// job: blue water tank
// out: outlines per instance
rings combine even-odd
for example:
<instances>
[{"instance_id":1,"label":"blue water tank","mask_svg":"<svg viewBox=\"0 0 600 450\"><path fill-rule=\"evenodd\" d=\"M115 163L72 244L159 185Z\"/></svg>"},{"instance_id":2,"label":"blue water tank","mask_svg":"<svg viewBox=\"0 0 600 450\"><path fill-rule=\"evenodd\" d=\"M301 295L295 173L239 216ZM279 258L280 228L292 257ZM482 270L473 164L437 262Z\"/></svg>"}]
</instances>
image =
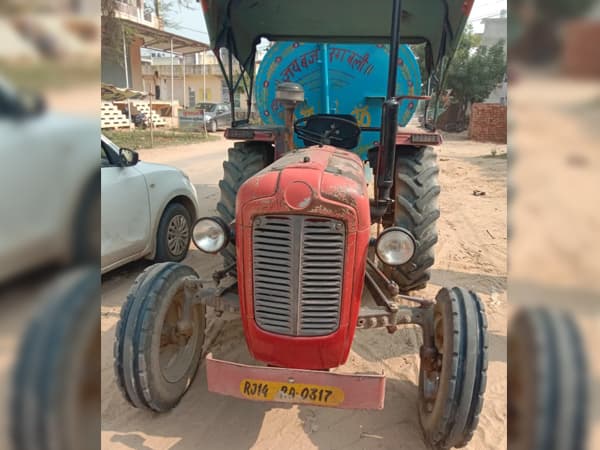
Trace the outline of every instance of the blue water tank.
<instances>
[{"instance_id":1,"label":"blue water tank","mask_svg":"<svg viewBox=\"0 0 600 450\"><path fill-rule=\"evenodd\" d=\"M289 81L301 84L305 91L305 102L296 108L296 117L298 118L320 113L349 114L354 116L361 127L379 127L381 123L381 111L386 92L389 57L389 46L369 44L323 44L292 42L277 42L269 49L261 63L256 78L256 101L259 114L264 123L283 125L283 108L275 99L276 86L280 83ZM418 63L411 49L402 44L399 48L398 70L396 95L421 95L421 78ZM365 159L367 150L377 145L379 138L379 131L362 131L358 147L352 150ZM399 125L406 125L416 110L417 102L413 100L403 100L399 110ZM297 145L302 146L301 141L297 140Z\"/></svg>"}]
</instances>

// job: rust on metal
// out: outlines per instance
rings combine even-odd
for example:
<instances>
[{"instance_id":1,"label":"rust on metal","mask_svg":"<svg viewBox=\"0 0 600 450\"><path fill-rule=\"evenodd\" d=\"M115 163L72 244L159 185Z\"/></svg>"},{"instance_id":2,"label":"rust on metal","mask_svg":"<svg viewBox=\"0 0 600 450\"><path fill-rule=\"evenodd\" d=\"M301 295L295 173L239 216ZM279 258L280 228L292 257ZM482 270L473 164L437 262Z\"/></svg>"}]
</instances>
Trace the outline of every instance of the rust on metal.
<instances>
[{"instance_id":1,"label":"rust on metal","mask_svg":"<svg viewBox=\"0 0 600 450\"><path fill-rule=\"evenodd\" d=\"M224 361L216 359L209 353L206 358L206 366L208 390L215 393L256 401L282 402L349 409L359 409L380 410L384 408L385 390L385 374L356 374L334 373L328 371L256 366ZM292 396L292 389L296 392Z\"/></svg>"},{"instance_id":2,"label":"rust on metal","mask_svg":"<svg viewBox=\"0 0 600 450\"><path fill-rule=\"evenodd\" d=\"M385 328L398 325L406 325L413 324L418 325L426 329L428 321L430 317L431 308L410 307L401 305L397 305L397 310L390 312L386 307L368 307L362 306L360 309L357 324L357 328L361 329L378 328Z\"/></svg>"}]
</instances>

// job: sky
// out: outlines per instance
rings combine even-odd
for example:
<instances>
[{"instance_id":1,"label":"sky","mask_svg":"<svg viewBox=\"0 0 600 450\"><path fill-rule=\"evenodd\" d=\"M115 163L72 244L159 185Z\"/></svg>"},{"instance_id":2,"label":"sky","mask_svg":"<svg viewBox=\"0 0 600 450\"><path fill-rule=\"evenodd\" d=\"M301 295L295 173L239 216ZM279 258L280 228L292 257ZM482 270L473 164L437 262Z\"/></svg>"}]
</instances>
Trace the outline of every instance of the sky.
<instances>
[{"instance_id":1,"label":"sky","mask_svg":"<svg viewBox=\"0 0 600 450\"><path fill-rule=\"evenodd\" d=\"M479 33L483 32L484 26L480 19L491 17L499 17L501 9L507 10L507 0L475 0L475 2L469 18L469 23L473 25L474 32Z\"/></svg>"},{"instance_id":2,"label":"sky","mask_svg":"<svg viewBox=\"0 0 600 450\"><path fill-rule=\"evenodd\" d=\"M208 37L200 3L193 2L191 9L176 6L170 18L171 21L178 25L173 28L167 28L167 30L175 33L201 42L208 43ZM507 9L507 0L475 0L469 21L473 26L475 32L483 32L483 24L480 19L490 17L499 17L501 9Z\"/></svg>"},{"instance_id":3,"label":"sky","mask_svg":"<svg viewBox=\"0 0 600 450\"><path fill-rule=\"evenodd\" d=\"M167 27L167 31L205 43L208 43L209 39L206 30L201 4L194 1L190 9L188 8L175 6L170 18L171 21L178 25L175 27Z\"/></svg>"}]
</instances>

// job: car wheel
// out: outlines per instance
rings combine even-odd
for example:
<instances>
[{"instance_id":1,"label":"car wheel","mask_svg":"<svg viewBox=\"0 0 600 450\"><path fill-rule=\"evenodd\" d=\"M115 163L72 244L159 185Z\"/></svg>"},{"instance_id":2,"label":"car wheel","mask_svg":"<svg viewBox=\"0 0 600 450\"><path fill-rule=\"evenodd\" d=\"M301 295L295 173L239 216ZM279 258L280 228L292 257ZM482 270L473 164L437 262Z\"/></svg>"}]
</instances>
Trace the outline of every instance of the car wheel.
<instances>
[{"instance_id":1,"label":"car wheel","mask_svg":"<svg viewBox=\"0 0 600 450\"><path fill-rule=\"evenodd\" d=\"M173 203L166 208L161 218L158 229L156 253L155 262L173 261L178 262L182 260L186 257L189 247L191 235L191 219L190 214L186 208L180 203Z\"/></svg>"},{"instance_id":2,"label":"car wheel","mask_svg":"<svg viewBox=\"0 0 600 450\"><path fill-rule=\"evenodd\" d=\"M209 131L215 133L213 132L217 132L217 124L215 120L211 120L209 123Z\"/></svg>"}]
</instances>

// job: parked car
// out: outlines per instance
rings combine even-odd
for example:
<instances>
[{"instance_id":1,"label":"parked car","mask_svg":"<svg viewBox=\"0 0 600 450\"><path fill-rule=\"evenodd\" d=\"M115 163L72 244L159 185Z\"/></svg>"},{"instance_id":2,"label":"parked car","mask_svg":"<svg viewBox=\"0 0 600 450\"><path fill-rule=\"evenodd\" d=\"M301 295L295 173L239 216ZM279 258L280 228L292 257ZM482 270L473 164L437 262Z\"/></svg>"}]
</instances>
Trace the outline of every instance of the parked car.
<instances>
[{"instance_id":1,"label":"parked car","mask_svg":"<svg viewBox=\"0 0 600 450\"><path fill-rule=\"evenodd\" d=\"M146 257L158 261L182 261L188 253L192 227L198 215L198 202L195 188L185 173L176 168L165 165L141 162L137 152L124 148L120 148L103 135L101 141L101 204L102 208L101 229L101 271L104 273L128 262Z\"/></svg>"},{"instance_id":2,"label":"parked car","mask_svg":"<svg viewBox=\"0 0 600 450\"><path fill-rule=\"evenodd\" d=\"M73 264L97 260L99 238L94 233L94 224L98 223L99 183L100 172L94 142L98 134L98 120L59 113L46 107L44 99L38 94L18 90L8 80L0 78L0 151L2 156L0 202L2 213L0 230L0 285L43 268L60 268Z\"/></svg>"},{"instance_id":3,"label":"parked car","mask_svg":"<svg viewBox=\"0 0 600 450\"><path fill-rule=\"evenodd\" d=\"M204 110L203 119L209 132L216 132L219 128L228 127L231 123L231 109L229 103L221 103L203 102L195 105L195 109L199 109Z\"/></svg>"}]
</instances>

